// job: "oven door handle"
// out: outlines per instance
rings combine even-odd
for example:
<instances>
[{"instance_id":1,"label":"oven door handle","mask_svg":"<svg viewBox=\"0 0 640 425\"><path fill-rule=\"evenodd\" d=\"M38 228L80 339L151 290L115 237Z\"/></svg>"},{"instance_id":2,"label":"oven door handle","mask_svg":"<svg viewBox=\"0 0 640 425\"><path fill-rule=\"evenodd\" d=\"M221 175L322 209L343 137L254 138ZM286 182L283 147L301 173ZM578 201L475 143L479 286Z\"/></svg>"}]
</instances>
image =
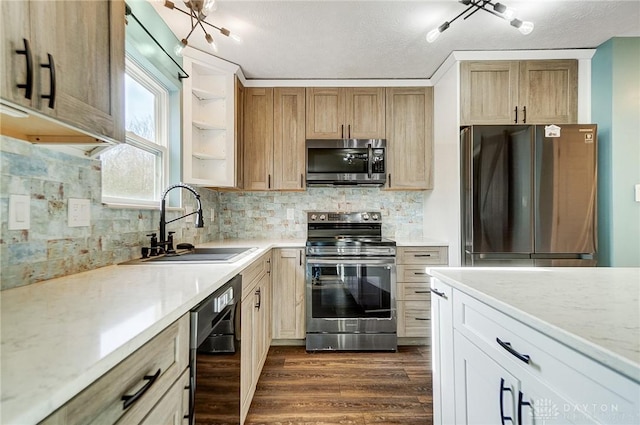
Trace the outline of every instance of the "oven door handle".
<instances>
[{"instance_id":1,"label":"oven door handle","mask_svg":"<svg viewBox=\"0 0 640 425\"><path fill-rule=\"evenodd\" d=\"M337 257L329 258L324 258L320 259L307 257L307 264L311 266L316 265L356 265L358 264L375 266L378 265L382 265L395 266L395 258L380 258L364 257L355 259L353 258L341 258Z\"/></svg>"}]
</instances>

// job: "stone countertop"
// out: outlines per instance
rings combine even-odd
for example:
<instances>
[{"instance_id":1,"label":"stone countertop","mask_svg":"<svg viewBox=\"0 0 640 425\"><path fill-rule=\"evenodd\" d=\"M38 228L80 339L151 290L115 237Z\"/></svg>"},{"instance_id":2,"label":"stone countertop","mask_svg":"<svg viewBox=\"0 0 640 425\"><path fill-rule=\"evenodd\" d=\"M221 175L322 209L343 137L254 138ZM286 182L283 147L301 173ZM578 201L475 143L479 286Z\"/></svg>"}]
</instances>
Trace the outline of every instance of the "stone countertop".
<instances>
[{"instance_id":1,"label":"stone countertop","mask_svg":"<svg viewBox=\"0 0 640 425\"><path fill-rule=\"evenodd\" d=\"M304 247L305 240L262 241L248 240L230 240L205 243L198 247L227 246L259 247L252 254L233 263L223 264L159 265L115 265L0 292L1 317L1 384L0 424L35 424L49 415L196 305L270 249L284 247Z\"/></svg>"},{"instance_id":2,"label":"stone countertop","mask_svg":"<svg viewBox=\"0 0 640 425\"><path fill-rule=\"evenodd\" d=\"M582 353L639 382L640 378L640 268L455 268L441 269L433 268L432 275L459 290L485 303L544 334Z\"/></svg>"}]
</instances>

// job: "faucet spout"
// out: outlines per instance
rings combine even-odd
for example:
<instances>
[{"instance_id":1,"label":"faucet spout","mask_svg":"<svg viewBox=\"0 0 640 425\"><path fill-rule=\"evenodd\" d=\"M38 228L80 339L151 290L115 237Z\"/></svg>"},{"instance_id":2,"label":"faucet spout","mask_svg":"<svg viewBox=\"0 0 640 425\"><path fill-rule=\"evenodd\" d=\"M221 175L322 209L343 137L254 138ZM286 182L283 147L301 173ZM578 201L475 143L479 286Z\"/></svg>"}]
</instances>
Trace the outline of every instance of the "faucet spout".
<instances>
[{"instance_id":1,"label":"faucet spout","mask_svg":"<svg viewBox=\"0 0 640 425\"><path fill-rule=\"evenodd\" d=\"M200 196L196 190L187 184L179 183L170 186L164 190L161 200L161 204L160 221L159 225L160 229L159 234L160 239L158 244L163 246L167 245L166 230L166 226L167 224L181 219L194 214L197 214L195 225L198 229L204 227L204 224L202 206ZM166 197L169 191L170 191L176 188L182 188L190 191L195 196L197 203L197 210L174 219L167 221L166 218ZM167 252L173 251L173 246L167 247Z\"/></svg>"}]
</instances>

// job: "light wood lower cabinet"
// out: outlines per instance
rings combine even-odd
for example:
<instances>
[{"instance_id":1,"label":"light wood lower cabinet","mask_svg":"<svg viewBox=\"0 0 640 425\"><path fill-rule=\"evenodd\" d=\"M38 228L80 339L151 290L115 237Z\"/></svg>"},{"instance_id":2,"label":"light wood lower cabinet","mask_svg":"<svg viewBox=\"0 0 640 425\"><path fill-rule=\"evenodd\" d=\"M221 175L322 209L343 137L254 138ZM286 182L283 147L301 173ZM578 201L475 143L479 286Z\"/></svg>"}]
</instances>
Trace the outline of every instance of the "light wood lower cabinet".
<instances>
[{"instance_id":1,"label":"light wood lower cabinet","mask_svg":"<svg viewBox=\"0 0 640 425\"><path fill-rule=\"evenodd\" d=\"M189 374L187 370L182 375L167 392L160 401L145 418L140 425L157 425L161 424L166 425L187 425L189 412Z\"/></svg>"},{"instance_id":2,"label":"light wood lower cabinet","mask_svg":"<svg viewBox=\"0 0 640 425\"><path fill-rule=\"evenodd\" d=\"M397 291L396 295L398 331L398 338L425 338L429 344L431 335L430 288L431 277L427 272L428 267L448 264L448 248L443 246L429 247L399 247L397 251ZM400 339L399 343L404 342Z\"/></svg>"},{"instance_id":3,"label":"light wood lower cabinet","mask_svg":"<svg viewBox=\"0 0 640 425\"><path fill-rule=\"evenodd\" d=\"M118 423L134 424L145 423L160 423L145 419L157 406L160 410L155 414L160 415L167 410L158 403L171 405L175 412L189 410L183 406L184 386L183 377L188 376L189 348L189 314L186 314L120 363L67 403L40 423L47 425L68 425L93 424L108 425ZM123 400L123 396L132 396L136 394L141 396L129 404Z\"/></svg>"},{"instance_id":4,"label":"light wood lower cabinet","mask_svg":"<svg viewBox=\"0 0 640 425\"><path fill-rule=\"evenodd\" d=\"M271 251L258 259L242 272L243 284L241 308L241 376L240 383L241 405L241 423L243 423L250 407L251 403L261 371L267 356L271 340L272 297L271 292Z\"/></svg>"},{"instance_id":5,"label":"light wood lower cabinet","mask_svg":"<svg viewBox=\"0 0 640 425\"><path fill-rule=\"evenodd\" d=\"M274 271L273 276L273 298L274 302L273 339L305 339L305 267L304 248L283 248L273 250Z\"/></svg>"}]
</instances>

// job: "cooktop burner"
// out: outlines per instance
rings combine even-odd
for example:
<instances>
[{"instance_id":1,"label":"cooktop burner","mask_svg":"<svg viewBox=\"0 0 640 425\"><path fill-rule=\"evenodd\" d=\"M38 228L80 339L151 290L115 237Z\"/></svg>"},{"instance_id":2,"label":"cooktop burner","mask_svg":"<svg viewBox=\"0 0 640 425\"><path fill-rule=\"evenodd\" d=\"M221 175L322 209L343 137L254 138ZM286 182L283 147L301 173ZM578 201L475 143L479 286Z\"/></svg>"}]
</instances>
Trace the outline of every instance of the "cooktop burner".
<instances>
[{"instance_id":1,"label":"cooktop burner","mask_svg":"<svg viewBox=\"0 0 640 425\"><path fill-rule=\"evenodd\" d=\"M380 212L307 212L308 223L307 228L308 234L306 246L330 246L347 247L352 246L356 247L377 246L396 246L395 241L382 237L382 217Z\"/></svg>"}]
</instances>

